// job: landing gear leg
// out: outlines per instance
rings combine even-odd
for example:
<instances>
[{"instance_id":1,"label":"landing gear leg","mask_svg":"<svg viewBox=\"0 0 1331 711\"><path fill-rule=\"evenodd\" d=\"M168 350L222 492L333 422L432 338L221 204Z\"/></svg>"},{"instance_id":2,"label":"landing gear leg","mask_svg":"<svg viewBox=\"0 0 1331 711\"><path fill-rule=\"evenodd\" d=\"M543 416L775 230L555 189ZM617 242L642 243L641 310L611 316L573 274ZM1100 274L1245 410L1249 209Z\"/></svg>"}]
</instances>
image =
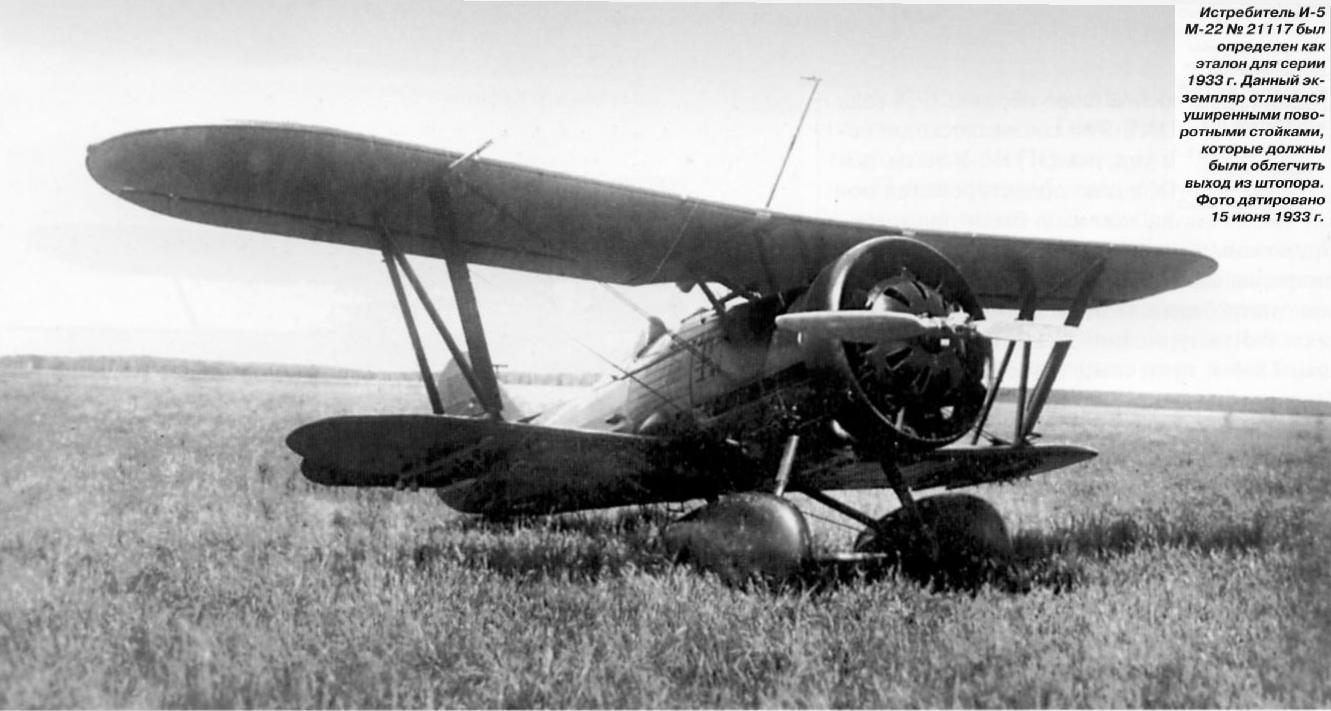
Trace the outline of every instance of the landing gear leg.
<instances>
[{"instance_id":1,"label":"landing gear leg","mask_svg":"<svg viewBox=\"0 0 1331 711\"><path fill-rule=\"evenodd\" d=\"M787 439L776 477L774 487L773 494L777 496L783 496L788 485L800 439L798 435L791 434Z\"/></svg>"},{"instance_id":2,"label":"landing gear leg","mask_svg":"<svg viewBox=\"0 0 1331 711\"><path fill-rule=\"evenodd\" d=\"M909 548L907 555L921 560L911 562L932 567L939 559L939 545L933 527L925 519L900 469L892 457L886 457L881 460L881 466L889 485L899 500L906 524L914 527L916 536L912 536L914 545L907 544Z\"/></svg>"}]
</instances>

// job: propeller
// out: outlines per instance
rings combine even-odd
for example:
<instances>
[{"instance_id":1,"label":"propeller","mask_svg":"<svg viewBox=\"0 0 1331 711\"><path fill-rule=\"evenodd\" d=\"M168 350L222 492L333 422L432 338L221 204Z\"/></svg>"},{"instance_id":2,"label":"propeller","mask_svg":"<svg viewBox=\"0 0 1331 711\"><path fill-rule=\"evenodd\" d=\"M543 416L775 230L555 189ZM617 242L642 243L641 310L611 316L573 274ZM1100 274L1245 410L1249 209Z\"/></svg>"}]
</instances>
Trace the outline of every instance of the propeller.
<instances>
[{"instance_id":1,"label":"propeller","mask_svg":"<svg viewBox=\"0 0 1331 711\"><path fill-rule=\"evenodd\" d=\"M826 337L848 342L875 343L914 339L922 336L945 337L973 337L1024 342L1045 342L1072 341L1077 327L1021 320L1009 321L971 321L965 312L958 311L946 317L928 317L903 312L881 311L850 311L828 310L784 314L776 317L777 327L803 334Z\"/></svg>"}]
</instances>

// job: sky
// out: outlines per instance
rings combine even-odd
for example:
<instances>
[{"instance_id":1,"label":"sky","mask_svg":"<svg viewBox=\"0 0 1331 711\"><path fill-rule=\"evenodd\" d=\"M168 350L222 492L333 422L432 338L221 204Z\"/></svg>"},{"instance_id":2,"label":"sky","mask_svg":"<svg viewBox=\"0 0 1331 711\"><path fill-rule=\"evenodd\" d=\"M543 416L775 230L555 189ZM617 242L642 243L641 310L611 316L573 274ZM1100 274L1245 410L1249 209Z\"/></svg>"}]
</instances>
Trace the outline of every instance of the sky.
<instances>
[{"instance_id":1,"label":"sky","mask_svg":"<svg viewBox=\"0 0 1331 711\"><path fill-rule=\"evenodd\" d=\"M1218 259L1219 273L1185 290L1089 313L1060 380L1064 387L1331 399L1327 362L1331 256L1327 228L1219 227L1179 189L1189 159L1178 139L1173 7L538 3L308 2L130 2L0 3L0 195L0 353L131 354L412 371L415 363L379 255L363 250L196 225L144 211L100 189L83 168L87 146L120 133L149 127L240 121L288 122L326 126L463 152L494 140L485 157L753 207L765 200L810 88L805 74L824 78L772 207L780 211L887 225L1188 248ZM495 361L523 370L604 370L600 357L621 358L642 327L642 317L594 284L478 267L473 271ZM623 290L644 310L675 320L705 303L668 285ZM442 263L416 262L440 305L452 304ZM436 370L446 361L441 346L431 352Z\"/></svg>"}]
</instances>

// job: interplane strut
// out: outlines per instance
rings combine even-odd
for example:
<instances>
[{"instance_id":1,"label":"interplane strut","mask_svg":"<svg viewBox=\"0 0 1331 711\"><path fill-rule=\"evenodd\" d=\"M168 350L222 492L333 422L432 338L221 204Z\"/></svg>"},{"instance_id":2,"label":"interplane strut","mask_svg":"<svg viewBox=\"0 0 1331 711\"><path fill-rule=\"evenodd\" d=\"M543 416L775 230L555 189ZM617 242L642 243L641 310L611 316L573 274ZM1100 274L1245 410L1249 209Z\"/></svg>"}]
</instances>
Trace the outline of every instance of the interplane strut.
<instances>
[{"instance_id":1,"label":"interplane strut","mask_svg":"<svg viewBox=\"0 0 1331 711\"><path fill-rule=\"evenodd\" d=\"M475 378L474 392L481 406L492 419L501 419L502 406L497 383L465 254L462 246L452 201L452 193L446 177L431 184L429 195L436 236L444 247L445 259Z\"/></svg>"},{"instance_id":2,"label":"interplane strut","mask_svg":"<svg viewBox=\"0 0 1331 711\"><path fill-rule=\"evenodd\" d=\"M427 391L433 413L438 415L445 413L436 384L433 379L428 359L424 350L411 308L406 296L398 268L397 254L394 250L390 240L385 232L383 256L402 315L410 338L421 376Z\"/></svg>"},{"instance_id":3,"label":"interplane strut","mask_svg":"<svg viewBox=\"0 0 1331 711\"><path fill-rule=\"evenodd\" d=\"M445 260L467 346L467 353L461 349L444 322L423 284L386 227L382 227L382 252L404 320L433 412L443 414L443 407L402 282L401 273L405 273L413 289L481 407L491 419L502 420L502 402L467 261L457 234L457 225L451 202L451 192L447 183L442 181L433 184L428 193L438 239L445 247ZM468 156L456 161L454 165L463 164Z\"/></svg>"},{"instance_id":4,"label":"interplane strut","mask_svg":"<svg viewBox=\"0 0 1331 711\"><path fill-rule=\"evenodd\" d=\"M1059 341L1052 347L1040 375L1032 389L1029 382L1031 359L1031 342L1020 343L1021 348L1013 441L1018 447L1028 444L1071 346L1071 341ZM1079 326L1092 300L1098 282L1105 269L1105 259L1099 259L1085 270L1064 322L1064 326L1073 327ZM987 394L971 439L972 444L978 443L1008 369L1013 353L1019 344L1009 342L995 375L992 387ZM1017 321L1031 320L1039 302L1039 294L1028 279L1023 279L1025 286Z\"/></svg>"},{"instance_id":5,"label":"interplane strut","mask_svg":"<svg viewBox=\"0 0 1331 711\"><path fill-rule=\"evenodd\" d=\"M1055 344L1046 362L1027 407L1029 411L1029 423L1021 438L1023 442L1033 429L1051 392L1062 365L1071 346L1071 342L1061 342ZM1065 320L1065 325L1077 327L1085 314L1100 277L1104 273L1105 260L1100 258L1087 272Z\"/></svg>"}]
</instances>

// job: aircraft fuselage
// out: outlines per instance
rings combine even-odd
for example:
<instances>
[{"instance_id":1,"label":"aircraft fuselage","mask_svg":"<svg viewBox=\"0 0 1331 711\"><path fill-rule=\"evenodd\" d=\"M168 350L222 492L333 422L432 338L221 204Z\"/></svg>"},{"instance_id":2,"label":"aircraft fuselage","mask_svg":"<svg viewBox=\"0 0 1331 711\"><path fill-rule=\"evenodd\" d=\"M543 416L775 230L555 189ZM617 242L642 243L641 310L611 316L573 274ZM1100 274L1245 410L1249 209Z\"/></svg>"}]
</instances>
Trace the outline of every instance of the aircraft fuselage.
<instances>
[{"instance_id":1,"label":"aircraft fuselage","mask_svg":"<svg viewBox=\"0 0 1331 711\"><path fill-rule=\"evenodd\" d=\"M662 436L696 429L716 438L730 438L756 447L782 440L795 428L828 415L810 402L811 376L795 334L775 328L774 317L787 309L779 299L737 304L720 313L710 308L687 317L675 332L661 335L644 347L629 366L599 383L587 396L534 419L536 425Z\"/></svg>"}]
</instances>

